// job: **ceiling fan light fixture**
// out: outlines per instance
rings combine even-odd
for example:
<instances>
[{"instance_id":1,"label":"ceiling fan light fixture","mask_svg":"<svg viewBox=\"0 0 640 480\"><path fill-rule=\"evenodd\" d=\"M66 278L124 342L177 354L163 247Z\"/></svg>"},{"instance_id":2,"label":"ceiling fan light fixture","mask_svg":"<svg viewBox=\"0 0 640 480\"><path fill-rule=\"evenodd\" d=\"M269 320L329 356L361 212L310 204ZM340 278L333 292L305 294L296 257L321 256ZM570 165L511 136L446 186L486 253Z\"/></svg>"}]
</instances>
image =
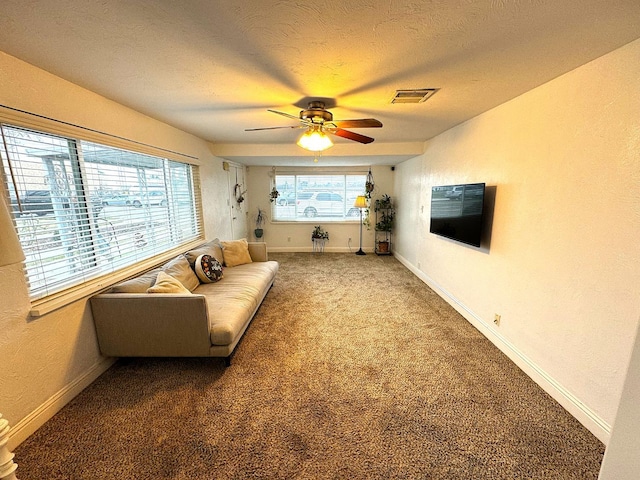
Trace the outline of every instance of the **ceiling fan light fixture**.
<instances>
[{"instance_id":1,"label":"ceiling fan light fixture","mask_svg":"<svg viewBox=\"0 0 640 480\"><path fill-rule=\"evenodd\" d=\"M301 135L297 143L300 147L313 152L323 151L333 146L333 143L329 137L320 129L311 127Z\"/></svg>"}]
</instances>

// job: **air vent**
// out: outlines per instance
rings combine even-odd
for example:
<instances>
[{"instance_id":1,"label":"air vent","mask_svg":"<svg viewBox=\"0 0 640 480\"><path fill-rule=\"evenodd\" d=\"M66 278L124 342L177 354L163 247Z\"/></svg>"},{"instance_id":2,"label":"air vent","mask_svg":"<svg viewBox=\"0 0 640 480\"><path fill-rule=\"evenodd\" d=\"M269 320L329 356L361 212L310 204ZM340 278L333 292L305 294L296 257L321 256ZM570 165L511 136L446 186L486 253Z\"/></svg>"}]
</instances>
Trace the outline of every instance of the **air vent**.
<instances>
[{"instance_id":1,"label":"air vent","mask_svg":"<svg viewBox=\"0 0 640 480\"><path fill-rule=\"evenodd\" d=\"M390 103L394 104L399 103L420 103L424 102L429 98L435 94L439 89L435 88L428 88L426 89L417 89L397 90L392 98Z\"/></svg>"}]
</instances>

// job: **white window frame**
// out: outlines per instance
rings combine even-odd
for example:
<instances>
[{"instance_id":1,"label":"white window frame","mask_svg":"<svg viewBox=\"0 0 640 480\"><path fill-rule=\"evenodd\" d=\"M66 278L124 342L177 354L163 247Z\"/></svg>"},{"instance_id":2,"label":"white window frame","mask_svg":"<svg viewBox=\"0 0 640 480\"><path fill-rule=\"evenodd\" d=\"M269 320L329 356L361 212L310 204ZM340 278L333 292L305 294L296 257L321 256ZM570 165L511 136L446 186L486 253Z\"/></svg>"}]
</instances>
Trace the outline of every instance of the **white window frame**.
<instances>
[{"instance_id":1,"label":"white window frame","mask_svg":"<svg viewBox=\"0 0 640 480\"><path fill-rule=\"evenodd\" d=\"M271 217L273 223L356 223L360 221L359 210L353 206L356 195L364 195L367 172L347 172L325 171L320 172L288 171L286 172L278 172L274 175L272 187L276 188L280 195L271 205ZM337 202L329 202L324 206L318 196L337 195L343 198L341 207ZM339 177L342 177L342 187L333 188L326 185L326 179L331 178L340 183ZM307 182L305 187L301 187L301 180ZM354 181L361 181L361 184L354 185ZM310 179L318 179L315 184Z\"/></svg>"},{"instance_id":2,"label":"white window frame","mask_svg":"<svg viewBox=\"0 0 640 480\"><path fill-rule=\"evenodd\" d=\"M39 289L29 291L32 304L31 316L38 316L49 312L104 288L123 279L152 267L204 241L204 232L200 192L199 168L193 157L176 159L180 154L175 153L167 155L168 151L92 131L90 135L78 135L82 132L82 127L47 128L41 121L20 122L12 119L5 121L5 116L0 114L0 123L2 127L19 129L33 132L38 135L58 137L76 145L75 151L71 151L68 161L74 166L79 182L76 186L80 188L79 203L82 207L78 215L84 228L91 231L95 237L96 227L92 214L92 207L87 201L89 187L85 180L86 170L82 153L83 146L91 144L100 145L106 149L119 150L135 155L145 155L157 158L165 170L172 168L188 172L191 205L187 207L193 217L193 232L166 246L137 260L128 261L114 269L95 269L84 279L75 281L71 284L60 286L49 292ZM6 167L9 163L19 161L11 158L11 150L3 141L0 145L3 187L2 192L11 204L9 192L13 190L11 174ZM167 190L167 209L175 212L175 205L171 203L173 192ZM25 272L28 284L29 272L25 263ZM14 218L17 229L19 221Z\"/></svg>"}]
</instances>

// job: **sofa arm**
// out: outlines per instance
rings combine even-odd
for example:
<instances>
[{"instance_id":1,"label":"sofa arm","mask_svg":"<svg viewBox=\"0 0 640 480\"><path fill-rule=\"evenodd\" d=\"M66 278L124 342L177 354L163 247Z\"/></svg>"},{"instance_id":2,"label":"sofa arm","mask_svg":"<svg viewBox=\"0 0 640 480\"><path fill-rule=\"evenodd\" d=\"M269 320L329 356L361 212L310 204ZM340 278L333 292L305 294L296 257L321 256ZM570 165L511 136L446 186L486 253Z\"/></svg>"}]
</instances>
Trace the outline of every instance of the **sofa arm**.
<instances>
[{"instance_id":1,"label":"sofa arm","mask_svg":"<svg viewBox=\"0 0 640 480\"><path fill-rule=\"evenodd\" d=\"M252 261L257 262L264 262L268 261L267 246L265 242L248 242L248 246L250 255L252 259Z\"/></svg>"},{"instance_id":2,"label":"sofa arm","mask_svg":"<svg viewBox=\"0 0 640 480\"><path fill-rule=\"evenodd\" d=\"M211 347L207 305L203 295L191 294L186 295L170 294L117 294L100 294L92 297L90 301L100 349L102 354L108 356L208 356Z\"/></svg>"}]
</instances>

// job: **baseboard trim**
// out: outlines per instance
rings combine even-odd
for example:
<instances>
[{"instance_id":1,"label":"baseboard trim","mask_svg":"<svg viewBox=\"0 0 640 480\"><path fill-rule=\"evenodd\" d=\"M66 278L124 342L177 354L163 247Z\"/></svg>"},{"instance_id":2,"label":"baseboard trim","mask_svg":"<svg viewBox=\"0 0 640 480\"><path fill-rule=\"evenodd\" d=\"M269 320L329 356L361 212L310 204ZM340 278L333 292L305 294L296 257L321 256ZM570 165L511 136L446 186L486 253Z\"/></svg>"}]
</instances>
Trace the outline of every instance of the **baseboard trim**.
<instances>
[{"instance_id":1,"label":"baseboard trim","mask_svg":"<svg viewBox=\"0 0 640 480\"><path fill-rule=\"evenodd\" d=\"M268 247L268 252L275 253L313 253L312 245L308 247ZM332 247L326 246L323 252L315 252L318 253L351 253L355 254L359 247L349 249L349 247ZM363 248L363 250L368 254L376 254L372 249L370 250Z\"/></svg>"},{"instance_id":2,"label":"baseboard trim","mask_svg":"<svg viewBox=\"0 0 640 480\"><path fill-rule=\"evenodd\" d=\"M8 446L10 451L15 449L18 446L74 398L84 389L115 363L116 358L104 358L94 364L81 375L75 379L52 396L45 402L11 428L9 436Z\"/></svg>"},{"instance_id":3,"label":"baseboard trim","mask_svg":"<svg viewBox=\"0 0 640 480\"><path fill-rule=\"evenodd\" d=\"M516 365L602 442L607 446L611 433L611 426L583 403L548 373L472 311L452 294L398 253L394 251L394 256L415 275L432 289L477 329L499 349L513 361Z\"/></svg>"}]
</instances>

